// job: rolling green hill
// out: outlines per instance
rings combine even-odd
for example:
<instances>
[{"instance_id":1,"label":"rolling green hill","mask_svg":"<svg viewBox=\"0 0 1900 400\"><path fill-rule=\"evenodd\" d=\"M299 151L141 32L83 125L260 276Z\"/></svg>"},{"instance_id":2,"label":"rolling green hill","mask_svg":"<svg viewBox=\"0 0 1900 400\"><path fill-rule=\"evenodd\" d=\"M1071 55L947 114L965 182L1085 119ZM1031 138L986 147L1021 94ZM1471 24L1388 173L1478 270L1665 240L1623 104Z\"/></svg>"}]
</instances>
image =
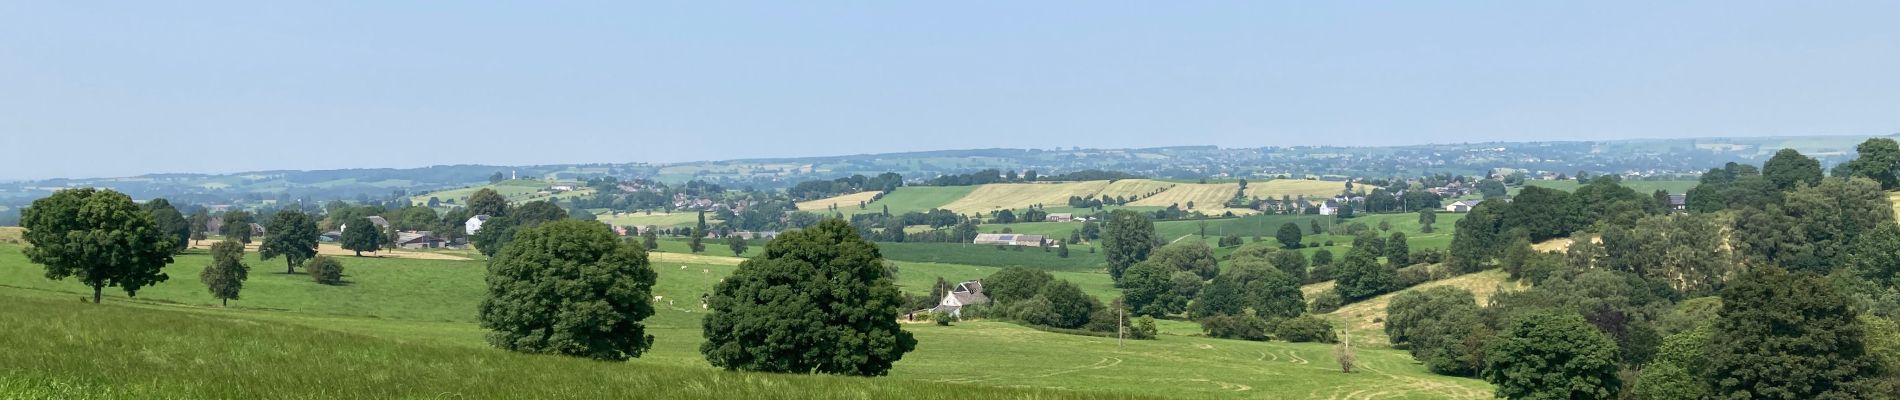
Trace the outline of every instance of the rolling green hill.
<instances>
[{"instance_id":1,"label":"rolling green hill","mask_svg":"<svg viewBox=\"0 0 1900 400\"><path fill-rule=\"evenodd\" d=\"M723 373L710 368L696 350L700 340L698 297L733 269L739 259L655 253L657 314L645 322L656 339L653 351L627 364L601 363L562 357L517 355L488 348L474 320L483 291L484 265L478 261L428 261L344 257L346 286L319 286L302 275L281 274L277 263L251 259L254 269L241 298L220 309L194 277L209 258L201 252L187 253L166 270L172 280L142 291L135 302L112 290L107 305L78 303L87 289L72 281L46 281L39 266L27 263L16 245L0 244L0 299L14 307L0 307L0 337L11 350L0 356L0 364L30 367L0 369L0 391L66 398L314 397L335 398L499 397L818 398L935 398L954 397L1053 398L1121 395L1210 398L1490 398L1490 387L1481 381L1432 375L1399 350L1359 349L1360 373L1340 374L1333 363L1331 345L1249 342L1174 335L1117 345L1112 339L1051 333L1000 322L970 321L951 326L907 325L921 343L885 378L851 378ZM899 283L908 291L926 290L937 275L953 280L986 275L998 267L899 261ZM1057 275L1078 282L1098 298L1116 295L1103 273L1058 268ZM1178 322L1165 332L1183 332Z\"/></svg>"}]
</instances>

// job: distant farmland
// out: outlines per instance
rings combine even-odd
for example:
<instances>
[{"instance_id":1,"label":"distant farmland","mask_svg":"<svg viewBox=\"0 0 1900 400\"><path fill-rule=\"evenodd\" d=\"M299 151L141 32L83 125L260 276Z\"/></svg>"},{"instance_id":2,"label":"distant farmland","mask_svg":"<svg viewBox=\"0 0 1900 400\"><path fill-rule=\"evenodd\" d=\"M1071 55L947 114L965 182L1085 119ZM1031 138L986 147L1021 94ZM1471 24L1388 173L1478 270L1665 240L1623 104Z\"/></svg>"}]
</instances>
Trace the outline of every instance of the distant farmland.
<instances>
[{"instance_id":1,"label":"distant farmland","mask_svg":"<svg viewBox=\"0 0 1900 400\"><path fill-rule=\"evenodd\" d=\"M843 195L822 199L802 202L798 202L795 206L800 210L809 210L813 211L826 210L835 205L839 208L853 207L854 209L858 205L871 202L880 192L876 191L861 192Z\"/></svg>"},{"instance_id":2,"label":"distant farmland","mask_svg":"<svg viewBox=\"0 0 1900 400\"><path fill-rule=\"evenodd\" d=\"M1296 179L1276 179L1260 182L1249 182L1246 196L1262 199L1288 197L1298 198L1302 196L1309 198L1328 198L1341 194L1345 189L1346 181L1327 181ZM1370 192L1375 186L1354 183L1354 192Z\"/></svg>"},{"instance_id":3,"label":"distant farmland","mask_svg":"<svg viewBox=\"0 0 1900 400\"><path fill-rule=\"evenodd\" d=\"M1156 195L1143 198L1129 204L1135 206L1144 206L1165 207L1176 204L1183 209L1190 209L1189 204L1194 204L1192 209L1211 214L1220 214L1230 211L1240 214L1246 214L1256 212L1250 209L1228 209L1224 206L1240 189L1238 183L1211 183L1207 184L1179 184Z\"/></svg>"},{"instance_id":4,"label":"distant farmland","mask_svg":"<svg viewBox=\"0 0 1900 400\"><path fill-rule=\"evenodd\" d=\"M584 182L572 181L508 180L498 183L437 191L411 197L412 204L426 205L429 198L434 197L445 203L465 204L468 197L483 188L493 189L512 203L518 203L558 198L563 199L584 196L593 193L593 189L582 186ZM539 194L539 192L558 185L574 186L578 190L545 195Z\"/></svg>"},{"instance_id":5,"label":"distant farmland","mask_svg":"<svg viewBox=\"0 0 1900 400\"><path fill-rule=\"evenodd\" d=\"M1620 184L1645 195L1650 194L1658 190L1663 190L1673 194L1682 194L1698 185L1699 181L1691 180L1663 180L1659 181L1639 180L1624 180ZM1582 185L1574 180L1527 180L1524 185L1542 187L1570 192L1578 188Z\"/></svg>"}]
</instances>

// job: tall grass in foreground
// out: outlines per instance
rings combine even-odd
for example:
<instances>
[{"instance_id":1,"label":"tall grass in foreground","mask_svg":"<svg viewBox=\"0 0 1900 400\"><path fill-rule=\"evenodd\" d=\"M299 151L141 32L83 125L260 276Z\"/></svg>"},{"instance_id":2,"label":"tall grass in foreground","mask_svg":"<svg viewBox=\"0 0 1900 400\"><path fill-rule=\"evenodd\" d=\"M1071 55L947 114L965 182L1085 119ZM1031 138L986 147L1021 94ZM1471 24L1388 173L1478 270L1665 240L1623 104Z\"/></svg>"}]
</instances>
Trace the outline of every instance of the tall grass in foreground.
<instances>
[{"instance_id":1,"label":"tall grass in foreground","mask_svg":"<svg viewBox=\"0 0 1900 400\"><path fill-rule=\"evenodd\" d=\"M97 305L0 294L0 349L0 398L114 399L417 398L444 399L497 398L813 399L820 398L882 399L1047 398L1121 398L1126 396L929 383L894 379L740 373L648 365L598 362L566 357L525 355L493 350L431 345L419 340L400 343L361 335L229 317L113 304Z\"/></svg>"}]
</instances>

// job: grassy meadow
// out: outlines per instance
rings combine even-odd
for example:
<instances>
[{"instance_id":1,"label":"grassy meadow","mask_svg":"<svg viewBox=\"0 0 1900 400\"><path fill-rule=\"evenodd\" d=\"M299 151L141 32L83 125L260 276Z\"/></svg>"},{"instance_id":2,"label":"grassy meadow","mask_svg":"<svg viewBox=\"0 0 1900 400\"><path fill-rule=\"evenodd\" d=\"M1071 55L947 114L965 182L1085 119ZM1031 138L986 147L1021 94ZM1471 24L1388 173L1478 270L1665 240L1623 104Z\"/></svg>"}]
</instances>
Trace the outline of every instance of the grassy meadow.
<instances>
[{"instance_id":1,"label":"grassy meadow","mask_svg":"<svg viewBox=\"0 0 1900 400\"><path fill-rule=\"evenodd\" d=\"M1358 350L1360 373L1339 374L1330 345L1235 341L1198 337L1192 323L1164 320L1162 339L1118 344L1112 339L1050 333L1001 322L969 321L950 326L907 325L921 343L884 378L822 377L722 372L709 367L699 354L699 297L735 268L739 258L654 253L656 315L645 321L656 342L649 354L628 363L603 363L565 357L522 355L488 348L475 318L483 294L485 267L482 262L343 257L347 285L322 287L303 275L284 274L279 262L250 259L253 270L240 299L220 308L196 278L209 256L195 249L166 269L172 280L143 290L135 300L109 288L107 305L82 303L89 290L75 281L49 281L10 244L0 244L0 302L0 341L13 351L0 353L0 364L31 368L0 368L0 392L55 398L525 398L647 397L652 398L1069 398L1141 396L1207 398L1320 398L1489 399L1490 387L1481 381L1432 375L1403 352L1374 346ZM1000 266L899 260L899 284L909 292L926 291L939 275L950 281L985 276ZM1089 294L1106 299L1119 294L1100 270L1077 265L1043 265L1030 253L984 248L960 261L975 262L981 254L1008 253L1081 285Z\"/></svg>"}]
</instances>

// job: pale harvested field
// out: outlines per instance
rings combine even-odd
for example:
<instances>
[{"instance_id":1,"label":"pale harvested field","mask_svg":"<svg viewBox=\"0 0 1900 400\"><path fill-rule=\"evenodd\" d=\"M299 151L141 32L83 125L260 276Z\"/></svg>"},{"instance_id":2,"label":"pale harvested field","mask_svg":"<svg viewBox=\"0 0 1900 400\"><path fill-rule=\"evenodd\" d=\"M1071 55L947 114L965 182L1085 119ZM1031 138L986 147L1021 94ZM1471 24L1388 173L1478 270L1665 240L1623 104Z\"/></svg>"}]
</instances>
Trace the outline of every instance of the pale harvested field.
<instances>
[{"instance_id":1,"label":"pale harvested field","mask_svg":"<svg viewBox=\"0 0 1900 400\"><path fill-rule=\"evenodd\" d=\"M1383 330L1383 325L1387 307L1392 297L1400 293L1442 286L1458 287L1472 292L1478 304L1486 304L1491 296L1501 290L1508 290L1512 291L1526 289L1528 285L1506 281L1507 273L1499 268L1476 273L1428 282L1394 293L1390 293L1347 305L1331 313L1325 315L1337 321L1344 321L1346 329L1351 329L1356 342L1361 342L1371 345L1389 345L1388 339ZM1329 290L1332 286L1331 281L1307 286L1302 289L1303 293L1317 293L1318 286L1323 285Z\"/></svg>"},{"instance_id":2,"label":"pale harvested field","mask_svg":"<svg viewBox=\"0 0 1900 400\"><path fill-rule=\"evenodd\" d=\"M23 228L15 227L0 227L0 243L21 243L24 230Z\"/></svg>"},{"instance_id":3,"label":"pale harvested field","mask_svg":"<svg viewBox=\"0 0 1900 400\"><path fill-rule=\"evenodd\" d=\"M1897 219L1900 219L1900 192L1889 193L1889 198L1892 203L1894 203L1893 207Z\"/></svg>"},{"instance_id":4,"label":"pale harvested field","mask_svg":"<svg viewBox=\"0 0 1900 400\"><path fill-rule=\"evenodd\" d=\"M429 251L399 250L384 250L377 252L363 252L365 257L393 258L406 259L468 261L470 258L458 255ZM328 243L321 243L318 248L319 255L336 256L355 256L355 252L341 248L338 244ZM216 240L203 240L188 246L192 249L208 249ZM258 252L261 240L255 240L252 244L246 245L246 252Z\"/></svg>"},{"instance_id":5,"label":"pale harvested field","mask_svg":"<svg viewBox=\"0 0 1900 400\"><path fill-rule=\"evenodd\" d=\"M656 270L663 270L661 263L680 263L726 265L737 265L746 260L746 258L688 254L651 251L647 255Z\"/></svg>"},{"instance_id":6,"label":"pale harvested field","mask_svg":"<svg viewBox=\"0 0 1900 400\"><path fill-rule=\"evenodd\" d=\"M1190 210L1211 214L1219 214L1230 210L1238 214L1247 214L1255 211L1246 209L1227 209L1224 204L1239 191L1239 183L1211 183L1209 184L1178 184L1159 194L1141 199L1130 204L1136 206L1166 207L1170 205L1177 205L1183 209L1188 209L1188 203L1193 202L1195 207Z\"/></svg>"},{"instance_id":7,"label":"pale harvested field","mask_svg":"<svg viewBox=\"0 0 1900 400\"><path fill-rule=\"evenodd\" d=\"M1174 187L1176 183L1144 179L1126 179L1112 182L1097 193L1097 197L1117 197L1144 196Z\"/></svg>"},{"instance_id":8,"label":"pale harvested field","mask_svg":"<svg viewBox=\"0 0 1900 400\"><path fill-rule=\"evenodd\" d=\"M799 202L795 204L798 210L809 211L821 211L829 209L830 206L835 205L840 208L851 207L856 207L862 203L867 204L871 202L877 195L880 191L868 191L803 202Z\"/></svg>"},{"instance_id":9,"label":"pale harvested field","mask_svg":"<svg viewBox=\"0 0 1900 400\"><path fill-rule=\"evenodd\" d=\"M1296 198L1303 196L1310 198L1329 198L1343 192L1345 188L1345 182L1296 179L1275 179L1261 182L1249 182L1246 194L1250 197L1255 197L1263 199L1287 196ZM1368 192L1376 187L1354 183L1354 192Z\"/></svg>"},{"instance_id":10,"label":"pale harvested field","mask_svg":"<svg viewBox=\"0 0 1900 400\"><path fill-rule=\"evenodd\" d=\"M1071 196L1089 196L1097 194L1110 185L1109 181L1087 181L1083 182L1000 184L990 184L978 186L967 195L940 208L959 213L984 212L1006 209L1020 209L1039 204L1045 205L1066 206Z\"/></svg>"}]
</instances>

